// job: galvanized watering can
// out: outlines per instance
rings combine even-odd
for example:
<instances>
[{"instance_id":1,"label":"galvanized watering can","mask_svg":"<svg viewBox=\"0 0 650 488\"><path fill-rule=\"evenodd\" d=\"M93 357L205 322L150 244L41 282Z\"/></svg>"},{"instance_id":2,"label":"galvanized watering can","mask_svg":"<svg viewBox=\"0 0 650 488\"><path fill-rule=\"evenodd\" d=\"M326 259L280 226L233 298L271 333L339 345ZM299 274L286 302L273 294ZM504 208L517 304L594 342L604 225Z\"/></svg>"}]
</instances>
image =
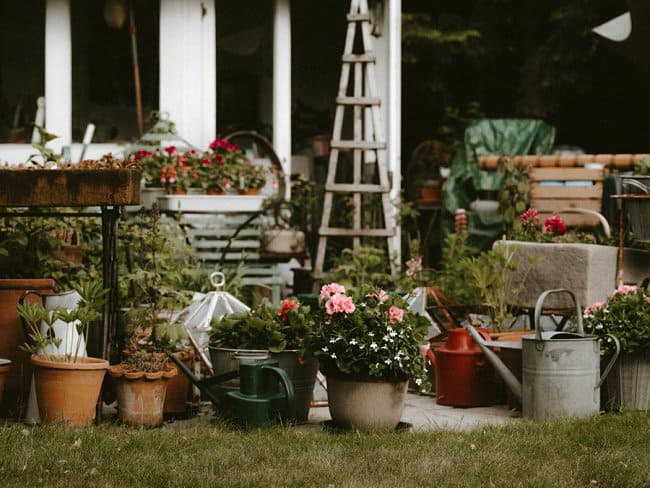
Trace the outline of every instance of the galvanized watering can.
<instances>
[{"instance_id":1,"label":"galvanized watering can","mask_svg":"<svg viewBox=\"0 0 650 488\"><path fill-rule=\"evenodd\" d=\"M600 376L600 350L599 337L584 335L581 309L573 293L565 289L545 290L540 296L536 304L534 317L535 333L522 337L522 384L504 364L490 346L472 326L464 326L483 351L514 395L522 402L523 416L537 420L547 420L565 417L579 418L597 414L600 409L600 387L618 357L620 350L620 344L617 338L608 334L613 340L617 350ZM570 295L575 305L577 318L577 333L551 331L543 332L540 327L540 321L543 304L548 295L555 293L566 293Z\"/></svg>"}]
</instances>

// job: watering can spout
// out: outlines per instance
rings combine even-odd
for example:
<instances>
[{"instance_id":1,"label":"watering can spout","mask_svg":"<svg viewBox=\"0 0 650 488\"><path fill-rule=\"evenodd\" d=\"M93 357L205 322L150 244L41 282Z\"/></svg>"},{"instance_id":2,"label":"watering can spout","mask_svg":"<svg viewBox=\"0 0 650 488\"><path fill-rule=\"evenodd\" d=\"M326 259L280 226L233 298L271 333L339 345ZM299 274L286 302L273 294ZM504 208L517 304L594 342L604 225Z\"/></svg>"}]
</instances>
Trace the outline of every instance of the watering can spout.
<instances>
[{"instance_id":1,"label":"watering can spout","mask_svg":"<svg viewBox=\"0 0 650 488\"><path fill-rule=\"evenodd\" d=\"M504 381L509 389L520 403L522 400L522 386L520 382L505 364L501 360L497 355L497 354L490 349L482 336L475 328L468 324L465 324L464 327L484 353L487 358Z\"/></svg>"}]
</instances>

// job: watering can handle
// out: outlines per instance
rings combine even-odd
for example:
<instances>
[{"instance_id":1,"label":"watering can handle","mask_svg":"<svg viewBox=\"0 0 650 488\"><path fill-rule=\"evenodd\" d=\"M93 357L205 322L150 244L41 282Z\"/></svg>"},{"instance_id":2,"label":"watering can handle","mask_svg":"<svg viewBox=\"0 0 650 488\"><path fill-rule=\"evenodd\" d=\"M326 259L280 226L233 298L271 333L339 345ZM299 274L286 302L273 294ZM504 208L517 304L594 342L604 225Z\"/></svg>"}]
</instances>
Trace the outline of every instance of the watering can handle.
<instances>
[{"instance_id":1,"label":"watering can handle","mask_svg":"<svg viewBox=\"0 0 650 488\"><path fill-rule=\"evenodd\" d=\"M543 304L548 295L556 293L566 293L570 295L575 305L577 320L577 330L579 335L584 335L583 321L581 308L574 293L570 290L561 288L562 289L553 289L544 291L539 297L536 303L534 314L534 323L536 340L541 342L542 338L540 322Z\"/></svg>"},{"instance_id":2,"label":"watering can handle","mask_svg":"<svg viewBox=\"0 0 650 488\"><path fill-rule=\"evenodd\" d=\"M605 337L610 337L614 342L616 350L613 356L606 367L599 380L595 387L595 389L600 387L610 372L615 362L619 356L620 352L620 342L617 337L611 334L606 334L599 339L601 340Z\"/></svg>"},{"instance_id":3,"label":"watering can handle","mask_svg":"<svg viewBox=\"0 0 650 488\"><path fill-rule=\"evenodd\" d=\"M219 289L221 287L225 284L225 276L223 272L216 271L212 273L211 273L209 277L209 280L212 285L215 289Z\"/></svg>"},{"instance_id":4,"label":"watering can handle","mask_svg":"<svg viewBox=\"0 0 650 488\"><path fill-rule=\"evenodd\" d=\"M294 416L295 408L295 396L294 387L286 371L278 367L270 366L263 366L261 370L266 370L277 376L285 391L286 399L285 405L286 409L284 413L285 418L289 418Z\"/></svg>"}]
</instances>

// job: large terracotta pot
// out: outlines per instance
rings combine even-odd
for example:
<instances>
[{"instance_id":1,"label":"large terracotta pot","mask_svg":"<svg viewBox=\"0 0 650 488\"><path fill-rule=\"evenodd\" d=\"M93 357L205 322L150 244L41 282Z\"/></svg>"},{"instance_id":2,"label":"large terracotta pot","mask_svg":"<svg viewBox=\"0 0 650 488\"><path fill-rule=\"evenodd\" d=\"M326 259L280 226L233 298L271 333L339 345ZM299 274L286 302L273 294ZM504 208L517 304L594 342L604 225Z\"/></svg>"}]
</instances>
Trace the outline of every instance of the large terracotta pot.
<instances>
[{"instance_id":1,"label":"large terracotta pot","mask_svg":"<svg viewBox=\"0 0 650 488\"><path fill-rule=\"evenodd\" d=\"M143 372L136 372L132 373L124 371L121 365L114 365L109 368L109 374L117 380L116 387L118 402L118 416L121 421L130 425L152 427L160 426L163 422L164 418L163 408L169 379L177 375L178 371L175 367L168 365L165 370L153 373Z\"/></svg>"},{"instance_id":2,"label":"large terracotta pot","mask_svg":"<svg viewBox=\"0 0 650 488\"><path fill-rule=\"evenodd\" d=\"M394 429L398 426L404 409L408 384L408 380L393 382L378 380L358 380L338 375L327 375L328 404L333 423L338 427L365 431L384 430Z\"/></svg>"},{"instance_id":3,"label":"large terracotta pot","mask_svg":"<svg viewBox=\"0 0 650 488\"><path fill-rule=\"evenodd\" d=\"M0 279L0 357L8 359L11 363L6 378L4 400L0 405L0 417L21 418L28 396L32 372L29 354L19 348L26 340L16 308L19 300L25 291L32 290L38 291L42 294L52 294L55 282L51 279ZM38 300L38 296L32 296L28 299Z\"/></svg>"},{"instance_id":4,"label":"large terracotta pot","mask_svg":"<svg viewBox=\"0 0 650 488\"><path fill-rule=\"evenodd\" d=\"M33 368L37 402L41 422L45 424L65 424L71 427L83 427L88 425L92 422L105 373L109 365L108 361L96 358L78 358L76 362L72 363L50 360L42 356L32 356L31 361Z\"/></svg>"},{"instance_id":5,"label":"large terracotta pot","mask_svg":"<svg viewBox=\"0 0 650 488\"><path fill-rule=\"evenodd\" d=\"M3 396L5 385L7 375L11 363L12 362L6 359L0 359L0 405L2 405L3 400Z\"/></svg>"},{"instance_id":6,"label":"large terracotta pot","mask_svg":"<svg viewBox=\"0 0 650 488\"><path fill-rule=\"evenodd\" d=\"M186 412L186 405L190 392L191 382L187 376L179 371L177 375L173 377L168 381L163 410L165 416L172 416L181 415ZM183 363L188 369L192 370L194 355L193 350L177 352L175 354ZM173 367L177 369L176 364L170 361L169 364Z\"/></svg>"}]
</instances>

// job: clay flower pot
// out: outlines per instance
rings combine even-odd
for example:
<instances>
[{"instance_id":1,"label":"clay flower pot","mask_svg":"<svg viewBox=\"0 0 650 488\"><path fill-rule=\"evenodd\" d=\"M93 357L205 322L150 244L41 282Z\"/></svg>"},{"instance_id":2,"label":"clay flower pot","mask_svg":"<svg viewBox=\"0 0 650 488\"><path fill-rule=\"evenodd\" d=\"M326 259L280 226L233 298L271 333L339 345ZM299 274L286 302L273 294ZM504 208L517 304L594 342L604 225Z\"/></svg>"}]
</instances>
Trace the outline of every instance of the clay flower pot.
<instances>
[{"instance_id":1,"label":"clay flower pot","mask_svg":"<svg viewBox=\"0 0 650 488\"><path fill-rule=\"evenodd\" d=\"M186 404L190 391L191 382L187 376L179 371L177 375L173 377L168 381L163 410L164 415L180 415L186 412ZM175 352L175 354L183 363L191 371L194 358L194 353L192 350ZM173 367L178 369L175 364L170 362Z\"/></svg>"},{"instance_id":2,"label":"clay flower pot","mask_svg":"<svg viewBox=\"0 0 650 488\"><path fill-rule=\"evenodd\" d=\"M41 422L45 424L65 424L70 427L82 427L90 425L93 419L103 380L109 364L106 360L95 358L78 358L76 362L53 361L42 356L32 356L31 363L33 368L37 402Z\"/></svg>"},{"instance_id":3,"label":"clay flower pot","mask_svg":"<svg viewBox=\"0 0 650 488\"><path fill-rule=\"evenodd\" d=\"M122 364L109 366L109 374L117 380L118 416L121 421L129 425L153 427L160 426L163 422L163 410L168 383L170 379L178 374L177 369L169 364L163 371L153 372L129 372L125 371Z\"/></svg>"}]
</instances>

